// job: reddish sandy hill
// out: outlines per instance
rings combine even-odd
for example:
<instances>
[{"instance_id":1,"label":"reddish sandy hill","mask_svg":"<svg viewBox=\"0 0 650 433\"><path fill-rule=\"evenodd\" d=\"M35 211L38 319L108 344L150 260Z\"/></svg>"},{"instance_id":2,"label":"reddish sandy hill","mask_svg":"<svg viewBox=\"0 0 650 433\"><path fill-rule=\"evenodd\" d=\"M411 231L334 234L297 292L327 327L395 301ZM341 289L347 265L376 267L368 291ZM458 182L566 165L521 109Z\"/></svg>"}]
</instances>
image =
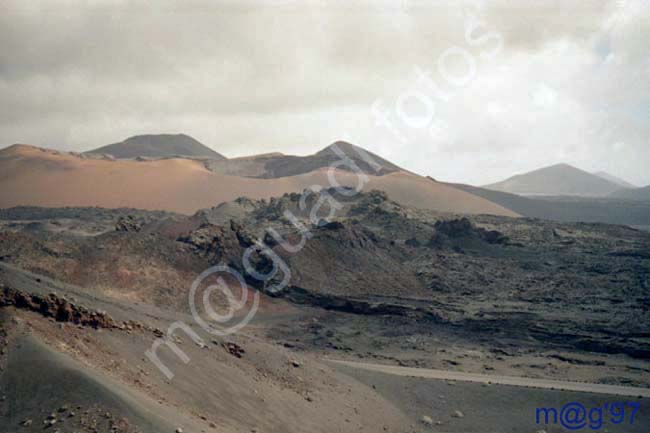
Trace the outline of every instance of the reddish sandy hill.
<instances>
[{"instance_id":1,"label":"reddish sandy hill","mask_svg":"<svg viewBox=\"0 0 650 433\"><path fill-rule=\"evenodd\" d=\"M281 195L286 192L300 192L313 185L330 186L327 169L320 169L298 175L272 179L247 178L216 173L206 169L200 161L179 158L147 161L86 159L77 154L60 152L24 145L15 145L0 151L0 207L27 205L54 207L71 206L128 207L165 210L188 214L242 196L258 199ZM474 214L481 213L512 216L518 216L514 212L481 197L413 174L399 171L381 176L370 176L364 190L377 189L386 191L391 199L410 206L439 211ZM341 185L355 186L358 180L354 173L337 171L336 176Z\"/></svg>"}]
</instances>

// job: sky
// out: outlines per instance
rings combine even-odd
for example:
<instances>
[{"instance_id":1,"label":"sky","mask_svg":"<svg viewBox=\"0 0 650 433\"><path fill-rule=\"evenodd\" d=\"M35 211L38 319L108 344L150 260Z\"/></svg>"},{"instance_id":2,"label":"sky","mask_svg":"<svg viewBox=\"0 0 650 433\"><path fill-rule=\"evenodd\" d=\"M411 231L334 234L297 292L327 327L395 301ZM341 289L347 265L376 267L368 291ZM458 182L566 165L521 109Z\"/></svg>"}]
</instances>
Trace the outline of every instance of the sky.
<instances>
[{"instance_id":1,"label":"sky","mask_svg":"<svg viewBox=\"0 0 650 433\"><path fill-rule=\"evenodd\" d=\"M146 133L186 133L228 157L279 151L290 154L308 155L341 138L374 152L411 171L443 180L481 185L561 161L589 171L603 170L641 186L650 182L650 0L499 1L335 0L141 1L42 1L3 0L0 15L0 147L20 142L63 150L83 151Z\"/></svg>"}]
</instances>

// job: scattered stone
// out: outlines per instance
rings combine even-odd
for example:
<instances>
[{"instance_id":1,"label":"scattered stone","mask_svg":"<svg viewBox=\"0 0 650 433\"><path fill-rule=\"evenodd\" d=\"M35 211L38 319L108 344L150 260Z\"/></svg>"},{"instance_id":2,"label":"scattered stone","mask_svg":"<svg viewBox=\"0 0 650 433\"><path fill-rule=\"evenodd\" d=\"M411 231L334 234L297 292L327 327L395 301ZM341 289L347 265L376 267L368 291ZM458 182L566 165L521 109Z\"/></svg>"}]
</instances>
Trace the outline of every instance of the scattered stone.
<instances>
[{"instance_id":1,"label":"scattered stone","mask_svg":"<svg viewBox=\"0 0 650 433\"><path fill-rule=\"evenodd\" d=\"M142 227L142 222L137 220L133 215L129 215L125 217L119 217L119 218L115 226L115 231L122 232L139 232Z\"/></svg>"},{"instance_id":2,"label":"scattered stone","mask_svg":"<svg viewBox=\"0 0 650 433\"><path fill-rule=\"evenodd\" d=\"M231 342L224 342L223 345L227 352L234 356L238 358L242 358L242 356L245 352L245 350L240 346L235 343Z\"/></svg>"},{"instance_id":3,"label":"scattered stone","mask_svg":"<svg viewBox=\"0 0 650 433\"><path fill-rule=\"evenodd\" d=\"M291 360L290 362L293 367L298 368L301 366L300 362L296 360Z\"/></svg>"},{"instance_id":4,"label":"scattered stone","mask_svg":"<svg viewBox=\"0 0 650 433\"><path fill-rule=\"evenodd\" d=\"M25 419L27 420L23 420L21 423L22 426L27 427L31 426L33 422L31 419Z\"/></svg>"},{"instance_id":5,"label":"scattered stone","mask_svg":"<svg viewBox=\"0 0 650 433\"><path fill-rule=\"evenodd\" d=\"M467 218L456 219L437 221L434 225L436 232L432 240L432 245L441 245L447 243L450 239L477 238L490 244L506 244L510 241L508 237L497 231L492 231L477 227Z\"/></svg>"},{"instance_id":6,"label":"scattered stone","mask_svg":"<svg viewBox=\"0 0 650 433\"><path fill-rule=\"evenodd\" d=\"M452 417L457 418L463 418L464 416L463 412L459 411L461 410L457 410L452 413Z\"/></svg>"},{"instance_id":7,"label":"scattered stone","mask_svg":"<svg viewBox=\"0 0 650 433\"><path fill-rule=\"evenodd\" d=\"M433 419L428 416L422 416L421 421L423 424L428 425L433 425Z\"/></svg>"}]
</instances>

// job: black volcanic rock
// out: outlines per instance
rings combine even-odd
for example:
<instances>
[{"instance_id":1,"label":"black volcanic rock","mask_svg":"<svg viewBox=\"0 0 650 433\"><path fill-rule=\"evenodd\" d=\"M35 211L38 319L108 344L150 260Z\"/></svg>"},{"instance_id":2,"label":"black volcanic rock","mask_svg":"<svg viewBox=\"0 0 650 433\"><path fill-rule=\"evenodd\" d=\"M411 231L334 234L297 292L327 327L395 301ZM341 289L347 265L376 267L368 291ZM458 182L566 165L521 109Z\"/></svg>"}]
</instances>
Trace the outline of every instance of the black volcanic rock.
<instances>
[{"instance_id":1,"label":"black volcanic rock","mask_svg":"<svg viewBox=\"0 0 650 433\"><path fill-rule=\"evenodd\" d=\"M133 232L137 232L141 230L142 226L142 222L137 220L133 215L128 215L124 217L124 216L119 217L115 227L115 231Z\"/></svg>"},{"instance_id":2,"label":"black volcanic rock","mask_svg":"<svg viewBox=\"0 0 650 433\"><path fill-rule=\"evenodd\" d=\"M492 244L504 244L508 242L508 237L495 230L489 230L475 227L469 219L465 218L460 219L442 220L435 223L434 227L436 231L432 241L433 245L442 245L447 243L447 241L457 239L477 239Z\"/></svg>"},{"instance_id":3,"label":"black volcanic rock","mask_svg":"<svg viewBox=\"0 0 650 433\"><path fill-rule=\"evenodd\" d=\"M197 224L197 217L174 217L174 223L187 229L171 238L167 228L158 233L156 221L144 225L140 232L111 230L96 236L79 236L77 223L48 232L42 229L17 231L12 227L0 232L0 283L5 271L17 267L101 292L108 286L131 296L146 296L160 305L187 308L187 282L208 267L223 263L238 271L251 286L264 290L290 274L285 286L269 294L292 301L364 317L344 316L352 321L345 338L352 338L357 323L373 320L382 336L411 329L437 336L441 328L431 329L430 324L443 325L458 338L459 334L477 341L503 341L526 349L535 348L624 354L647 359L647 347L650 274L650 234L627 227L603 224L561 223L525 218L513 218L482 215L462 218L406 207L400 207L373 190L350 197L336 196L343 207L332 217L326 208L315 216L336 222L328 227L314 227L309 209L300 212L298 195L287 194L272 200L237 199L223 216L224 206L201 213L223 223ZM256 281L242 264L244 251L260 238L275 255L262 247L248 258L259 274L268 275L274 270L274 257L280 257L285 265L271 281ZM41 210L39 217L68 219L75 214L72 210ZM283 217L281 210L290 210L310 233L308 239L298 226ZM95 209L94 214L105 213L113 228L118 215L114 211ZM303 245L292 252L285 243L267 234L271 228L292 246ZM22 210L14 215L21 218L32 213ZM311 204L323 197L314 192ZM80 213L77 221L84 222L86 211ZM305 338L301 331L294 338Z\"/></svg>"}]
</instances>

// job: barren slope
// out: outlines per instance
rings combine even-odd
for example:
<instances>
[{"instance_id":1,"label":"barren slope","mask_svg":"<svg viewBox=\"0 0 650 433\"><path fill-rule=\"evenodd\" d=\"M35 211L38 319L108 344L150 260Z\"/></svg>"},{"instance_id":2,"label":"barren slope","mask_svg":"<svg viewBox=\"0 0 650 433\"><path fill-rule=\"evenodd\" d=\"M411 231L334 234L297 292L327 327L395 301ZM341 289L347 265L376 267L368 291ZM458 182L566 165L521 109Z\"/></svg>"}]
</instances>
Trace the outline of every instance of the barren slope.
<instances>
[{"instance_id":1,"label":"barren slope","mask_svg":"<svg viewBox=\"0 0 650 433\"><path fill-rule=\"evenodd\" d=\"M593 174L614 183L618 185L622 188L629 188L633 189L639 187L621 178L604 171L600 171L593 173Z\"/></svg>"},{"instance_id":2,"label":"barren slope","mask_svg":"<svg viewBox=\"0 0 650 433\"><path fill-rule=\"evenodd\" d=\"M327 170L322 169L298 175L272 179L257 179L218 174L207 170L201 162L185 159L170 159L151 161L121 160L117 161L84 159L74 154L63 153L24 145L15 145L0 152L0 207L31 205L51 207L74 206L97 206L109 208L127 207L164 210L188 214L242 196L258 199L281 195L286 192L300 192L313 185L330 186ZM386 191L390 197L405 205L446 212L516 216L514 212L475 195L405 172L396 172L381 176L369 176L364 189L377 189ZM343 185L357 186L358 178L354 173L337 171L338 182Z\"/></svg>"},{"instance_id":3,"label":"barren slope","mask_svg":"<svg viewBox=\"0 0 650 433\"><path fill-rule=\"evenodd\" d=\"M303 156L289 155L278 153L269 153L225 160L213 160L205 162L208 168L216 173L258 178L277 178L302 174L331 166L341 159L341 152L351 159L357 167L366 172L381 175L402 171L400 167L377 155L353 144L342 141L338 141L312 155ZM342 169L350 169L344 165Z\"/></svg>"},{"instance_id":4,"label":"barren slope","mask_svg":"<svg viewBox=\"0 0 650 433\"><path fill-rule=\"evenodd\" d=\"M526 173L514 176L500 182L484 186L487 189L523 195L557 195L590 196L594 197L605 196L620 189L620 185L597 175L582 170L567 164L559 164L546 167Z\"/></svg>"},{"instance_id":5,"label":"barren slope","mask_svg":"<svg viewBox=\"0 0 650 433\"><path fill-rule=\"evenodd\" d=\"M204 344L196 344L182 330L173 336L190 361L185 364L164 345L158 352L162 361L175 375L168 381L152 362L143 357L145 352L173 320L182 320L190 326L193 318L174 311L163 311L136 304L105 300L100 296L86 296L81 288L73 288L47 280L47 286L17 271L0 272L0 291L5 280L23 295L40 294L53 289L64 296L93 310L102 305L115 320L129 320L129 327L92 328L48 317L38 312L28 311L21 305L0 305L0 343L5 349L0 355L0 382L5 398L0 400L0 431L58 431L65 433L92 431L100 433L169 432L179 431L194 432L302 432L306 433L399 431L408 421L397 408L370 388L337 372L318 359L242 333L224 339L204 332L197 326L193 326ZM55 419L54 428L43 423ZM234 352L228 347L237 347L241 352Z\"/></svg>"},{"instance_id":6,"label":"barren slope","mask_svg":"<svg viewBox=\"0 0 650 433\"><path fill-rule=\"evenodd\" d=\"M191 137L184 134L157 134L155 135L142 135L131 137L121 142L110 144L84 153L87 154L109 154L116 158L157 157L169 157L182 155L182 156L223 160L225 157Z\"/></svg>"},{"instance_id":7,"label":"barren slope","mask_svg":"<svg viewBox=\"0 0 650 433\"><path fill-rule=\"evenodd\" d=\"M519 195L462 184L448 184L453 187L484 198L507 208L523 216L527 217L566 222L598 222L610 224L621 224L639 227L650 225L650 188L646 188L648 196L644 203L642 198L633 199L632 194L643 189L621 190L607 197L550 196L523 197Z\"/></svg>"},{"instance_id":8,"label":"barren slope","mask_svg":"<svg viewBox=\"0 0 650 433\"><path fill-rule=\"evenodd\" d=\"M619 190L610 195L612 196L610 197L642 201L650 201L650 186L632 189L625 189Z\"/></svg>"}]
</instances>

